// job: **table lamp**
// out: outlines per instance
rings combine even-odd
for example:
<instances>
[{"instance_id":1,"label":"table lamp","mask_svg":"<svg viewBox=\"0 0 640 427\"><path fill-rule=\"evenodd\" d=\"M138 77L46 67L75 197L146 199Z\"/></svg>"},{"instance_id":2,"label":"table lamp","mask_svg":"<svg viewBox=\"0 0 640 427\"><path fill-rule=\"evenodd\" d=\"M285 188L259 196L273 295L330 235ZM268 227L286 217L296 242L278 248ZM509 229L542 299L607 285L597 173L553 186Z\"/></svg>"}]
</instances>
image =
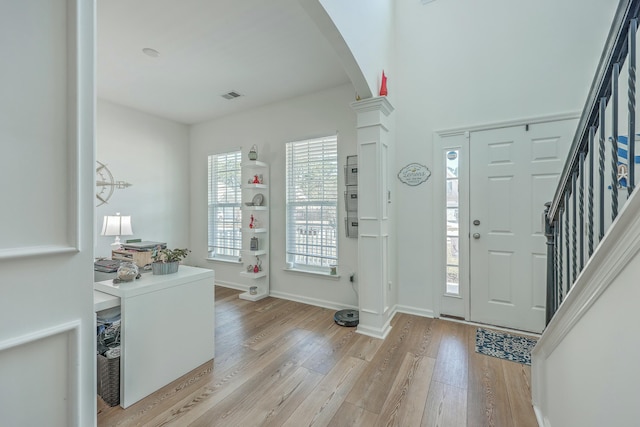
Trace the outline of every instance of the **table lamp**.
<instances>
[{"instance_id":1,"label":"table lamp","mask_svg":"<svg viewBox=\"0 0 640 427\"><path fill-rule=\"evenodd\" d=\"M112 250L117 250L121 248L120 236L134 235L133 234L131 223L131 216L121 216L119 212L112 216L104 216L103 224L102 228L101 235L106 236L115 236L115 241L111 244Z\"/></svg>"}]
</instances>

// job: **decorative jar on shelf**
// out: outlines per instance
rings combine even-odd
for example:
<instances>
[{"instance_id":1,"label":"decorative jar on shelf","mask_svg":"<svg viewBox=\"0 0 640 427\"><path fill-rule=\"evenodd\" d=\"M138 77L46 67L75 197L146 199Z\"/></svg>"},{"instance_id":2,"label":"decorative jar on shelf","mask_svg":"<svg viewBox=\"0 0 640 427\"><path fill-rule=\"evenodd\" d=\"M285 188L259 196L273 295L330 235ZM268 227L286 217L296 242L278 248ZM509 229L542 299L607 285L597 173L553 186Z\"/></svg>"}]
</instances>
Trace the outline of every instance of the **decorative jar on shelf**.
<instances>
[{"instance_id":1,"label":"decorative jar on shelf","mask_svg":"<svg viewBox=\"0 0 640 427\"><path fill-rule=\"evenodd\" d=\"M121 281L127 282L132 281L137 277L139 273L139 269L137 265L132 262L122 262L119 267L117 271L117 278Z\"/></svg>"},{"instance_id":2,"label":"decorative jar on shelf","mask_svg":"<svg viewBox=\"0 0 640 427\"><path fill-rule=\"evenodd\" d=\"M250 242L250 250L252 251L256 251L258 250L259 242L258 238L256 237L251 237Z\"/></svg>"},{"instance_id":3,"label":"decorative jar on shelf","mask_svg":"<svg viewBox=\"0 0 640 427\"><path fill-rule=\"evenodd\" d=\"M249 160L255 161L258 157L257 148L258 147L254 144L251 148L248 154Z\"/></svg>"}]
</instances>

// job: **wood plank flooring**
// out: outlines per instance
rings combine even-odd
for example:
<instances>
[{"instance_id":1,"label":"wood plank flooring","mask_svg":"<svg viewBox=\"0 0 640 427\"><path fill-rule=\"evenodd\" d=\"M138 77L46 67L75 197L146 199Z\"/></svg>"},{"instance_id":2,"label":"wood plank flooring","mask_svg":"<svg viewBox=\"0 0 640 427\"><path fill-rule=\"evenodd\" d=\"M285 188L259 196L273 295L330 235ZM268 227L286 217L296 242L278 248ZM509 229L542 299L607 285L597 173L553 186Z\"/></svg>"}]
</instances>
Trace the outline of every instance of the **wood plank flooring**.
<instances>
[{"instance_id":1,"label":"wood plank flooring","mask_svg":"<svg viewBox=\"0 0 640 427\"><path fill-rule=\"evenodd\" d=\"M98 426L178 426L182 427L237 426L425 426L452 427L499 426L518 427L538 426L530 404L530 367L475 353L475 327L450 321L398 314L394 318L389 336L383 341L357 334L354 329L337 326L333 321L333 310L272 298L254 302L238 299L239 291L216 286L216 358L125 410L119 407L110 408L98 397Z\"/></svg>"}]
</instances>

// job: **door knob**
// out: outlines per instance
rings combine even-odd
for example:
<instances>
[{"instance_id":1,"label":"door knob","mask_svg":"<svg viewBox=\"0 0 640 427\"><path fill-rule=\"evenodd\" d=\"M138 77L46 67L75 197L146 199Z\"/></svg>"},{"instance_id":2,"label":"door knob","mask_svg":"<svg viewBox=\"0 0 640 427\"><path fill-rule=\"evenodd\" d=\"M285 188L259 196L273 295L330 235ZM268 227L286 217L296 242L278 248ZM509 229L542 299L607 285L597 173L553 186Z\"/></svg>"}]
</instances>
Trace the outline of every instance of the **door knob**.
<instances>
[{"instance_id":1,"label":"door knob","mask_svg":"<svg viewBox=\"0 0 640 427\"><path fill-rule=\"evenodd\" d=\"M476 220L473 221L473 225L477 226L480 225L480 221L476 219Z\"/></svg>"},{"instance_id":2,"label":"door knob","mask_svg":"<svg viewBox=\"0 0 640 427\"><path fill-rule=\"evenodd\" d=\"M473 236L474 239L479 239L480 237L480 233L474 233Z\"/></svg>"}]
</instances>

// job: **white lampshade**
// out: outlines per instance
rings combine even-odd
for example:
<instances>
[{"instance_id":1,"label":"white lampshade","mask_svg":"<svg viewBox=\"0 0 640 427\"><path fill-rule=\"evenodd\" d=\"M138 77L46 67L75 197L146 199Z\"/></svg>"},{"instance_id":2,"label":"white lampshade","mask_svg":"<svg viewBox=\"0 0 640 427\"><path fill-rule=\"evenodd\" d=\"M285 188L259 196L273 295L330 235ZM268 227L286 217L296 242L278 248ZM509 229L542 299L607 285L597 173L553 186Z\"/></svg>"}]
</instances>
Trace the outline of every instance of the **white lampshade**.
<instances>
[{"instance_id":1,"label":"white lampshade","mask_svg":"<svg viewBox=\"0 0 640 427\"><path fill-rule=\"evenodd\" d=\"M120 247L120 240L119 236L133 235L131 223L131 216L122 216L118 213L113 216L104 216L103 224L102 228L101 235L106 236L115 236L115 240L112 246L116 247Z\"/></svg>"},{"instance_id":2,"label":"white lampshade","mask_svg":"<svg viewBox=\"0 0 640 427\"><path fill-rule=\"evenodd\" d=\"M131 216L122 216L118 213L114 216L104 216L103 225L101 235L108 236L112 236L133 235L131 223Z\"/></svg>"}]
</instances>

